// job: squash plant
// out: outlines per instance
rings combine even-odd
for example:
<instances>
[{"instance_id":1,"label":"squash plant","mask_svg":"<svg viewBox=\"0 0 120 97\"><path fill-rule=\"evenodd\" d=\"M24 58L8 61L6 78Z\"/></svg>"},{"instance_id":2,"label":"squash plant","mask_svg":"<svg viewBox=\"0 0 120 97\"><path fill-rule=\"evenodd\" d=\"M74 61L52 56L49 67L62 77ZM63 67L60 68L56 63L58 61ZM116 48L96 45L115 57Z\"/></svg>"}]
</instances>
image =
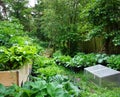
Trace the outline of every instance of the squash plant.
<instances>
[{"instance_id":1,"label":"squash plant","mask_svg":"<svg viewBox=\"0 0 120 97\"><path fill-rule=\"evenodd\" d=\"M36 51L36 47L32 46L27 46L29 45L24 46L20 46L16 45L17 46L13 46L9 48L4 47L6 46L1 46L0 49L0 70L12 70L10 69L14 70L12 69L18 69L26 63L26 62L30 62L31 61L33 57L36 53L37 49Z\"/></svg>"}]
</instances>

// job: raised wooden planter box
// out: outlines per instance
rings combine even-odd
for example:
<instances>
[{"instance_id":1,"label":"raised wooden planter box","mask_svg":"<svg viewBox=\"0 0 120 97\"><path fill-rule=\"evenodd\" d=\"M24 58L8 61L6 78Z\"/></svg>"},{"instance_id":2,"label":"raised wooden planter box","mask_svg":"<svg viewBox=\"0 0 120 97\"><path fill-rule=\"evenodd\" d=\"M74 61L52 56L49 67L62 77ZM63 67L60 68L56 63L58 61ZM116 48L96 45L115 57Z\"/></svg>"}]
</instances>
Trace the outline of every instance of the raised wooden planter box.
<instances>
[{"instance_id":1,"label":"raised wooden planter box","mask_svg":"<svg viewBox=\"0 0 120 97\"><path fill-rule=\"evenodd\" d=\"M30 74L32 67L32 65L26 65L24 66L20 69L16 70L4 71L0 71L0 83L4 85L5 86L11 86L13 84L17 84L18 86L22 86L20 85L24 84L24 81L25 83L28 79L28 75Z\"/></svg>"}]
</instances>

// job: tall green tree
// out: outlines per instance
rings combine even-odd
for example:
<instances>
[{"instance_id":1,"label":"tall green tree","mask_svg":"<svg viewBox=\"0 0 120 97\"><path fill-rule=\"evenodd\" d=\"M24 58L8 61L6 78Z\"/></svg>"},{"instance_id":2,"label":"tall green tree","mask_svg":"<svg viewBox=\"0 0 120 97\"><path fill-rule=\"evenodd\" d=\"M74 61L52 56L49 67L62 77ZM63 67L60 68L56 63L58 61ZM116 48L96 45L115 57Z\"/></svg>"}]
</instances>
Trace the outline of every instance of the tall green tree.
<instances>
[{"instance_id":1,"label":"tall green tree","mask_svg":"<svg viewBox=\"0 0 120 97\"><path fill-rule=\"evenodd\" d=\"M41 23L42 19L41 18L43 14L43 8L44 10L43 1L42 0L38 0L37 3L37 5L36 3L34 9L33 7L34 16L33 14L34 20L34 27L35 25L34 33L40 40L45 41L47 40L46 35L42 32L40 28L41 28Z\"/></svg>"},{"instance_id":2,"label":"tall green tree","mask_svg":"<svg viewBox=\"0 0 120 97\"><path fill-rule=\"evenodd\" d=\"M31 31L31 27L32 23L31 25L32 19L32 14L31 16L32 8L28 7L29 1L30 0L5 0L3 1L6 7L8 15L8 18L15 17L13 18L17 18L24 27L25 30L30 31Z\"/></svg>"},{"instance_id":3,"label":"tall green tree","mask_svg":"<svg viewBox=\"0 0 120 97\"><path fill-rule=\"evenodd\" d=\"M97 37L102 36L104 39L104 48L106 53L109 53L109 46L112 41L115 45L120 45L120 40L119 42L120 38L120 0L90 0L88 4L87 5L83 7L83 11L80 13L80 17L83 23L83 26L80 27L80 31L83 33L85 33L84 35L88 36L89 40L90 39L94 37Z\"/></svg>"},{"instance_id":4,"label":"tall green tree","mask_svg":"<svg viewBox=\"0 0 120 97\"><path fill-rule=\"evenodd\" d=\"M66 52L69 52L67 53L72 54L73 51L76 50L77 45L77 41L78 42L80 38L79 39L79 34L77 29L79 22L79 18L80 4L80 0L51 0L53 1L49 0L45 0L41 1L43 2L44 9L42 13L43 15L41 19L41 30L50 40L54 46L59 48Z\"/></svg>"}]
</instances>

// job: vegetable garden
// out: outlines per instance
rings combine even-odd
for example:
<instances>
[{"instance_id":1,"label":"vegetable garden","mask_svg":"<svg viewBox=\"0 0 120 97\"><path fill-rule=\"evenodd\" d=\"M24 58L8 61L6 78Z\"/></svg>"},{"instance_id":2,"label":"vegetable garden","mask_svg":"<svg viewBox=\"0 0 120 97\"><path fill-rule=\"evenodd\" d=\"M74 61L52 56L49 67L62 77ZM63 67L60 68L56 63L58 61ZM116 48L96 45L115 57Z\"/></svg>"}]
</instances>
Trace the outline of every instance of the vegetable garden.
<instances>
[{"instance_id":1,"label":"vegetable garden","mask_svg":"<svg viewBox=\"0 0 120 97\"><path fill-rule=\"evenodd\" d=\"M120 72L120 8L120 0L57 0L36 0L37 2L34 7L27 7L29 0L0 0L0 7L2 8L0 12L0 72L19 70L28 64L33 68L29 68L24 71L30 74L25 82L21 82L19 86L13 82L11 86L6 86L0 82L0 97L120 97L120 87L100 87L88 80L84 73L84 68L98 64L100 64L116 70Z\"/></svg>"}]
</instances>

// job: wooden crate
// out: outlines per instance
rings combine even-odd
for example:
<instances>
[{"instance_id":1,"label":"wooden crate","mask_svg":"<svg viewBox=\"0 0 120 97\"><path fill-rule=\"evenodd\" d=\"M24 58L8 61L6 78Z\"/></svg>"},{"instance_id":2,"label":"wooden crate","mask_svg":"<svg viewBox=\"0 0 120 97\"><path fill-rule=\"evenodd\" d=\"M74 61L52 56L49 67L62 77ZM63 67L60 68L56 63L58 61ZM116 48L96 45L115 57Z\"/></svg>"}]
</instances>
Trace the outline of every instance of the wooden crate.
<instances>
[{"instance_id":1,"label":"wooden crate","mask_svg":"<svg viewBox=\"0 0 120 97\"><path fill-rule=\"evenodd\" d=\"M25 83L28 79L28 75L30 74L32 67L32 65L26 65L24 66L20 69L16 70L4 71L0 71L0 83L4 85L5 86L11 86L13 84L17 84L18 86L22 86L20 85L24 84L24 81Z\"/></svg>"}]
</instances>

